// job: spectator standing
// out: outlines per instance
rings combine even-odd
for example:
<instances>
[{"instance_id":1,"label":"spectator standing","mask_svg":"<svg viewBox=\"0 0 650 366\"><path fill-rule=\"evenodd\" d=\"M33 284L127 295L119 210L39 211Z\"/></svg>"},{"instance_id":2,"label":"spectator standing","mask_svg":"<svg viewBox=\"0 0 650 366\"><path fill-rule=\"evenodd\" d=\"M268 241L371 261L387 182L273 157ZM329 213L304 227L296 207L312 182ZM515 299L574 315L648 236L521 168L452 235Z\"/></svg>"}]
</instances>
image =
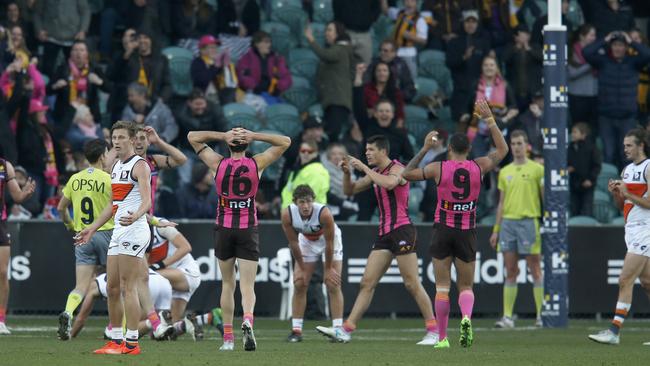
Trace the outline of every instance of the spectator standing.
<instances>
[{"instance_id":1,"label":"spectator standing","mask_svg":"<svg viewBox=\"0 0 650 366\"><path fill-rule=\"evenodd\" d=\"M138 125L142 125L151 126L164 141L168 143L172 143L178 135L178 126L175 121L172 113L168 106L160 98L153 100L148 96L148 92L146 86L136 82L129 85L128 90L128 103L123 112L122 120L133 121Z\"/></svg>"},{"instance_id":2,"label":"spectator standing","mask_svg":"<svg viewBox=\"0 0 650 366\"><path fill-rule=\"evenodd\" d=\"M21 59L24 65L30 64L31 54L26 44L26 40L24 36L24 31L22 27L18 25L14 25L4 30L6 39L2 43L3 47L2 51L2 60L1 60L3 67L6 67L17 58Z\"/></svg>"},{"instance_id":3,"label":"spectator standing","mask_svg":"<svg viewBox=\"0 0 650 366\"><path fill-rule=\"evenodd\" d=\"M625 135L637 125L636 119L638 110L637 99L637 92L639 77L639 71L650 62L650 49L642 44L632 42L628 34L623 32L609 33L603 40L597 40L583 49L584 58L598 71L598 97L599 131L604 145L604 162L622 166L624 159L621 143ZM629 55L628 46L636 50L636 55Z\"/></svg>"},{"instance_id":4,"label":"spectator standing","mask_svg":"<svg viewBox=\"0 0 650 366\"><path fill-rule=\"evenodd\" d=\"M541 157L543 152L543 135L542 130L543 122L544 100L543 90L538 90L533 96L531 102L525 111L517 117L517 122L515 122L513 129L518 130L522 130L527 133L530 152L534 157Z\"/></svg>"},{"instance_id":5,"label":"spectator standing","mask_svg":"<svg viewBox=\"0 0 650 366\"><path fill-rule=\"evenodd\" d=\"M95 123L94 117L87 106L80 104L74 110L76 111L72 119L72 123L68 131L65 136L66 140L70 143L72 150L77 151L82 151L85 142L99 138L103 138L103 134L101 126L97 123Z\"/></svg>"},{"instance_id":6,"label":"spectator standing","mask_svg":"<svg viewBox=\"0 0 650 366\"><path fill-rule=\"evenodd\" d=\"M90 11L87 0L61 0L57 1L40 1L36 2L34 17L34 24L37 38L43 44L43 62L42 69L45 74L52 77L56 67L56 63L59 54L62 50L65 55L64 59L68 58L72 43L76 40L85 40L90 23Z\"/></svg>"},{"instance_id":7,"label":"spectator standing","mask_svg":"<svg viewBox=\"0 0 650 366\"><path fill-rule=\"evenodd\" d=\"M223 105L236 101L236 89L238 82L235 66L231 62L230 54L228 50L219 48L220 41L211 35L203 35L199 41L199 56L193 60L190 69L191 76L194 87L203 91L208 99L216 103L220 103Z\"/></svg>"},{"instance_id":8,"label":"spectator standing","mask_svg":"<svg viewBox=\"0 0 650 366\"><path fill-rule=\"evenodd\" d=\"M6 10L6 19L3 20L2 25L7 31L11 31L13 27L17 26L21 29L23 34L21 35L24 39L24 44L29 48L35 49L35 39L33 33L33 23L26 20L21 12L20 8L16 2L8 2Z\"/></svg>"},{"instance_id":9,"label":"spectator standing","mask_svg":"<svg viewBox=\"0 0 650 366\"><path fill-rule=\"evenodd\" d=\"M598 118L597 109L593 106L597 105L598 95L598 81L597 74L592 65L588 63L583 54L583 49L592 43L596 40L596 32L594 27L589 24L584 24L575 32L569 48L568 72L569 106L571 121L582 121L589 124L593 133L597 132Z\"/></svg>"},{"instance_id":10,"label":"spectator standing","mask_svg":"<svg viewBox=\"0 0 650 366\"><path fill-rule=\"evenodd\" d=\"M172 216L194 219L205 219L212 218L216 212L218 199L214 185L214 177L205 164L201 162L196 162L192 168L191 181L183 186L177 194L179 212Z\"/></svg>"},{"instance_id":11,"label":"spectator standing","mask_svg":"<svg viewBox=\"0 0 650 366\"><path fill-rule=\"evenodd\" d=\"M320 100L324 113L324 126L331 142L336 142L339 137L343 124L347 125L352 107L352 79L353 53L350 43L350 38L342 23L336 21L328 23L325 34L327 46L323 49L315 40L311 27L306 27L305 36L311 48L320 59L317 75L318 90L320 95Z\"/></svg>"},{"instance_id":12,"label":"spectator standing","mask_svg":"<svg viewBox=\"0 0 650 366\"><path fill-rule=\"evenodd\" d=\"M428 21L426 16L417 10L417 0L405 0L403 9L396 14L394 31L392 36L397 48L397 55L405 61L411 73L412 78L415 79L417 75L417 61L418 47L422 47L426 45L428 36ZM430 20L430 14L428 19Z\"/></svg>"},{"instance_id":13,"label":"spectator standing","mask_svg":"<svg viewBox=\"0 0 650 366\"><path fill-rule=\"evenodd\" d=\"M634 27L634 15L631 6L624 0L592 0L590 5L593 9L589 15L588 22L595 25L598 38L603 38L613 32L618 31L629 30Z\"/></svg>"},{"instance_id":14,"label":"spectator standing","mask_svg":"<svg viewBox=\"0 0 650 366\"><path fill-rule=\"evenodd\" d=\"M645 125L650 119L650 111L649 107L650 97L650 64L646 64L642 69L639 75L639 81L637 97L637 101L639 109L639 120L642 125ZM638 28L633 28L629 33L632 42L648 46L647 40ZM627 50L631 55L635 54L635 50L629 49Z\"/></svg>"},{"instance_id":15,"label":"spectator standing","mask_svg":"<svg viewBox=\"0 0 650 366\"><path fill-rule=\"evenodd\" d=\"M292 79L283 56L278 54L271 50L272 44L270 35L263 31L258 31L253 35L252 46L249 50L237 63L237 74L240 88L248 92L262 97L268 105L274 104L280 102L280 94L292 86Z\"/></svg>"},{"instance_id":16,"label":"spectator standing","mask_svg":"<svg viewBox=\"0 0 650 366\"><path fill-rule=\"evenodd\" d=\"M366 64L370 63L372 56L372 39L370 33L370 28L380 15L382 7L381 2L385 0L359 0L355 1L343 0L333 0L332 4L334 15L334 19L342 24L348 31L355 57L354 64L361 62Z\"/></svg>"},{"instance_id":17,"label":"spectator standing","mask_svg":"<svg viewBox=\"0 0 650 366\"><path fill-rule=\"evenodd\" d=\"M397 87L402 94L405 102L411 102L416 94L415 85L409 69L404 60L397 56L396 46L394 41L387 39L380 43L379 56L374 58L368 67L364 77L364 82L368 83L373 76L372 71L379 62L382 62L389 65L391 75L395 80Z\"/></svg>"},{"instance_id":18,"label":"spectator standing","mask_svg":"<svg viewBox=\"0 0 650 366\"><path fill-rule=\"evenodd\" d=\"M333 215L336 220L347 220L350 216L355 214L359 211L359 207L357 203L353 201L351 197L346 196L343 190L343 172L340 167L340 163L348 156L348 152L344 145L340 143L333 143L328 145L325 155L321 157L322 164L329 173L330 181L330 185L327 197L328 206Z\"/></svg>"},{"instance_id":19,"label":"spectator standing","mask_svg":"<svg viewBox=\"0 0 650 366\"><path fill-rule=\"evenodd\" d=\"M88 45L83 41L75 41L70 52L70 58L63 64L58 67L48 87L50 95L54 94L57 98L54 107L53 116L59 130L65 133L69 128L73 118L77 112L76 108L80 105L88 106L92 114L92 119L96 122L101 122L99 90L110 94L112 84L104 75L101 69L90 63L89 58Z\"/></svg>"},{"instance_id":20,"label":"spectator standing","mask_svg":"<svg viewBox=\"0 0 650 366\"><path fill-rule=\"evenodd\" d=\"M543 54L542 49L539 45L531 44L530 40L531 36L528 30L524 24L520 24L514 31L514 44L508 45L505 50L503 56L503 60L506 66L506 73L509 84L512 86L516 99L518 109L524 109L530 102L533 94L541 88L542 72L542 64Z\"/></svg>"},{"instance_id":21,"label":"spectator standing","mask_svg":"<svg viewBox=\"0 0 650 366\"><path fill-rule=\"evenodd\" d=\"M467 10L462 12L463 20L463 31L459 36L452 39L447 48L446 63L451 72L454 85L454 89L451 98L452 121L457 121L466 110L468 103L472 103L475 90L471 87L480 78L483 58L489 54L491 48L489 35L482 30L479 26L479 14L477 10Z\"/></svg>"},{"instance_id":22,"label":"spectator standing","mask_svg":"<svg viewBox=\"0 0 650 366\"><path fill-rule=\"evenodd\" d=\"M196 43L202 35L214 33L216 29L214 9L204 0L172 0L170 3L170 21L172 41L182 46L188 46L188 42L193 44L193 48L196 49Z\"/></svg>"},{"instance_id":23,"label":"spectator standing","mask_svg":"<svg viewBox=\"0 0 650 366\"><path fill-rule=\"evenodd\" d=\"M463 26L462 21L462 11L466 9L473 9L475 1L469 0L424 0L421 7L421 11L429 11L432 15L432 21L429 26L427 42L427 48L445 50L448 42L462 33Z\"/></svg>"},{"instance_id":24,"label":"spectator standing","mask_svg":"<svg viewBox=\"0 0 650 366\"><path fill-rule=\"evenodd\" d=\"M579 215L592 216L593 210L594 191L596 186L597 179L601 169L601 158L600 153L593 140L589 138L590 130L588 125L582 121L574 124L571 130L571 142L568 151L567 163L568 167L570 185L571 211L572 216Z\"/></svg>"},{"instance_id":25,"label":"spectator standing","mask_svg":"<svg viewBox=\"0 0 650 366\"><path fill-rule=\"evenodd\" d=\"M315 194L314 202L327 204L327 194L330 188L330 178L329 173L320 160L318 146L315 142L302 142L300 146L299 157L295 163L293 168L289 173L288 180L281 193L282 199L282 207L288 207L293 201L293 191L298 185L306 184L310 186Z\"/></svg>"}]
</instances>

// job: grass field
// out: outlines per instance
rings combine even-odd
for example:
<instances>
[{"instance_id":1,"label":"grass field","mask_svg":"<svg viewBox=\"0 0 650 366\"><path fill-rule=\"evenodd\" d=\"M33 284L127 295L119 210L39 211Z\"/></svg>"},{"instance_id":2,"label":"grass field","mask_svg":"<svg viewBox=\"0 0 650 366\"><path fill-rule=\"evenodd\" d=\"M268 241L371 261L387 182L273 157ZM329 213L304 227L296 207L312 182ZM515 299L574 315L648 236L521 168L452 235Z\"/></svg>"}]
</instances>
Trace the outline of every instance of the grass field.
<instances>
[{"instance_id":1,"label":"grass field","mask_svg":"<svg viewBox=\"0 0 650 366\"><path fill-rule=\"evenodd\" d=\"M532 320L521 320L517 325L523 327L512 330L492 330L493 320L475 319L475 339L473 348L465 349L458 346L458 319L452 319L450 323L450 339L453 348L441 350L415 345L424 334L420 321L413 319L365 319L349 344L331 344L314 330L315 325L328 325L328 322L306 322L303 343L289 344L285 340L289 332L289 323L271 319L256 319L257 352L244 352L238 334L235 352L218 352L221 341L215 328L207 331L205 340L194 343L188 335L175 342L140 341L143 352L140 356L103 356L90 354L92 350L104 344L101 336L105 319L93 318L78 338L65 342L56 339L56 317L14 317L8 319L13 335L0 337L0 365L145 365L149 366L166 365L343 365L423 365L427 364L484 366L495 365L650 365L650 346L642 346L643 342L650 341L650 321L626 321L620 346L604 346L588 341L586 335L606 327L608 323L574 319L568 329L535 329L527 326L532 324Z\"/></svg>"}]
</instances>

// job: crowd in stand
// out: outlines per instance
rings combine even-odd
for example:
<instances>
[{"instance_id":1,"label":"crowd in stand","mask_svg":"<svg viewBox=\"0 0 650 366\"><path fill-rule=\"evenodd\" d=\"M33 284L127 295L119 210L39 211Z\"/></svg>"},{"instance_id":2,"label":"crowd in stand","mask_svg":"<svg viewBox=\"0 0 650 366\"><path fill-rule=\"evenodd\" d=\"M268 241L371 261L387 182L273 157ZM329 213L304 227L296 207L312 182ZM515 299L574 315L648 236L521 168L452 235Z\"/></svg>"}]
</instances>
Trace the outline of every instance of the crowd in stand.
<instances>
[{"instance_id":1,"label":"crowd in stand","mask_svg":"<svg viewBox=\"0 0 650 366\"><path fill-rule=\"evenodd\" d=\"M319 202L328 203L338 220L371 220L378 215L370 193L348 198L343 192L339 163L347 154L363 158L365 138L382 133L390 138L390 157L407 163L429 130L438 129L442 138L456 131L469 134L475 155L483 155L493 148L485 123L472 111L475 100L484 98L490 103L500 127L507 133L520 128L528 134L530 159L542 159L544 99L542 89L543 47L546 1L532 0L18 0L0 2L0 155L14 163L19 183L32 176L37 186L36 194L22 205L9 204L10 219L57 218L56 204L67 178L87 165L80 151L87 140L107 137L112 123L123 118L155 129L161 139L179 148L189 159L180 168L161 172L158 188L157 215L173 218L213 218L217 204L212 172L197 159L186 138L189 131L206 130L224 131L235 126L281 133L292 137L292 145L280 163L268 168L262 176L262 188L257 198L260 219L278 218L280 208L288 205L293 187L310 182ZM642 0L563 0L562 23L567 26L570 144L568 154L573 215L594 215L603 223L619 215L609 212L603 220L599 216L599 184L605 172L616 175L625 162L621 144L626 131L649 122L650 52L647 43L650 4ZM435 184L412 185L411 216L417 221L432 221ZM496 206L496 174L486 177L479 217L490 217ZM443 139L422 163L446 158Z\"/></svg>"}]
</instances>

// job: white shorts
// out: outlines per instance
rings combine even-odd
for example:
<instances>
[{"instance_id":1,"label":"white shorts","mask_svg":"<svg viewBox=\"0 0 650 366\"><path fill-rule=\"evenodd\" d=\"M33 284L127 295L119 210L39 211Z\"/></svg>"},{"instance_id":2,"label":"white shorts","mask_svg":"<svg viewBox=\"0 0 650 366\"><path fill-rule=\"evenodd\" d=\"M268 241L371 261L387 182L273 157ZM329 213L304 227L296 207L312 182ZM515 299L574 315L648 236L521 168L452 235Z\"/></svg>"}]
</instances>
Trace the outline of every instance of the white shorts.
<instances>
[{"instance_id":1,"label":"white shorts","mask_svg":"<svg viewBox=\"0 0 650 366\"><path fill-rule=\"evenodd\" d=\"M650 224L643 222L641 223L628 223L625 227L625 240L628 253L650 257Z\"/></svg>"},{"instance_id":2,"label":"white shorts","mask_svg":"<svg viewBox=\"0 0 650 366\"><path fill-rule=\"evenodd\" d=\"M157 310L171 310L172 288L170 283L167 279L160 275L149 275L149 288L151 293L151 297L154 304L154 308Z\"/></svg>"},{"instance_id":3,"label":"white shorts","mask_svg":"<svg viewBox=\"0 0 650 366\"><path fill-rule=\"evenodd\" d=\"M314 241L307 239L301 232L298 236L299 245L302 255L304 263L312 263L321 260L325 261L325 253L326 243L324 235L317 240ZM333 261L342 261L343 257L342 235L340 229L337 228L335 232L333 254Z\"/></svg>"},{"instance_id":4,"label":"white shorts","mask_svg":"<svg viewBox=\"0 0 650 366\"><path fill-rule=\"evenodd\" d=\"M108 249L108 256L122 255L126 255L140 258L144 258L145 251L151 240L151 232L149 227L147 224L141 225L135 223L130 226L118 228L114 229Z\"/></svg>"},{"instance_id":5,"label":"white shorts","mask_svg":"<svg viewBox=\"0 0 650 366\"><path fill-rule=\"evenodd\" d=\"M177 299L182 299L188 303L193 294L197 289L200 286L201 282L200 276L195 275L191 274L186 270L182 268L174 268L184 273L186 279L190 290L184 292L173 290L172 293L172 298Z\"/></svg>"}]
</instances>

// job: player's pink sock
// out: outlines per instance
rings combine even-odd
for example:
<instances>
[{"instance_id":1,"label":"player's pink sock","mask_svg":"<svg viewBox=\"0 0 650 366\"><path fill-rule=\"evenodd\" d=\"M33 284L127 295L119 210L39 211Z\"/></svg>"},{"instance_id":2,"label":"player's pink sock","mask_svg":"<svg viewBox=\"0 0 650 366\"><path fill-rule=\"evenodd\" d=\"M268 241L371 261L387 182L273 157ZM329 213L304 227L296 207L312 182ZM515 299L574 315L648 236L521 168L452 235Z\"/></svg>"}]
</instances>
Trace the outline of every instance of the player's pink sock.
<instances>
[{"instance_id":1,"label":"player's pink sock","mask_svg":"<svg viewBox=\"0 0 650 366\"><path fill-rule=\"evenodd\" d=\"M155 310L151 310L147 315L147 317L150 322L152 326L152 329L157 329L161 322L159 317Z\"/></svg>"},{"instance_id":2,"label":"player's pink sock","mask_svg":"<svg viewBox=\"0 0 650 366\"><path fill-rule=\"evenodd\" d=\"M353 324L347 320L343 323L343 330L348 333L352 333L356 328L356 325Z\"/></svg>"},{"instance_id":3,"label":"player's pink sock","mask_svg":"<svg viewBox=\"0 0 650 366\"><path fill-rule=\"evenodd\" d=\"M234 339L233 328L232 324L228 324L224 323L223 326L224 331L223 336L224 343L225 342L234 342Z\"/></svg>"},{"instance_id":4,"label":"player's pink sock","mask_svg":"<svg viewBox=\"0 0 650 366\"><path fill-rule=\"evenodd\" d=\"M474 295L472 290L464 290L459 294L458 303L460 307L462 316L468 316L470 319L472 316L474 301Z\"/></svg>"},{"instance_id":5,"label":"player's pink sock","mask_svg":"<svg viewBox=\"0 0 650 366\"><path fill-rule=\"evenodd\" d=\"M438 327L439 337L440 340L446 339L447 335L448 320L450 308L449 296L448 293L443 292L441 293L437 293L435 297L435 310Z\"/></svg>"},{"instance_id":6,"label":"player's pink sock","mask_svg":"<svg viewBox=\"0 0 650 366\"><path fill-rule=\"evenodd\" d=\"M6 317L6 308L2 307L0 307L0 323L5 323Z\"/></svg>"},{"instance_id":7,"label":"player's pink sock","mask_svg":"<svg viewBox=\"0 0 650 366\"><path fill-rule=\"evenodd\" d=\"M112 329L112 325L110 322L107 326L107 328L110 332Z\"/></svg>"},{"instance_id":8,"label":"player's pink sock","mask_svg":"<svg viewBox=\"0 0 650 366\"><path fill-rule=\"evenodd\" d=\"M254 325L254 317L253 313L244 313L243 319L244 321L248 320L252 328Z\"/></svg>"}]
</instances>

